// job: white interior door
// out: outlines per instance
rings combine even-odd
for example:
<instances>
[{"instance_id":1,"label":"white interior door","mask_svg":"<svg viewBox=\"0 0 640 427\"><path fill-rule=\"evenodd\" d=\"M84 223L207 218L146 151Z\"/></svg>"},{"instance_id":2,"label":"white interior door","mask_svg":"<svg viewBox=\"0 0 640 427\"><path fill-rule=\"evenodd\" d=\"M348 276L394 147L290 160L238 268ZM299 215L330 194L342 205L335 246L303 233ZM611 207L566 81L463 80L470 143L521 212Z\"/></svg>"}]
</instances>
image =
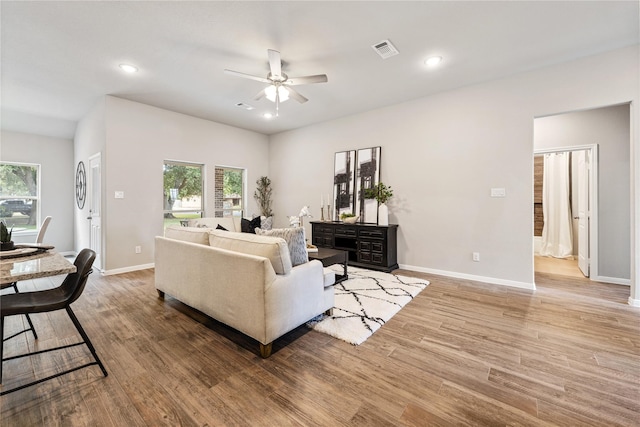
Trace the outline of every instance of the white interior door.
<instances>
[{"instance_id":1,"label":"white interior door","mask_svg":"<svg viewBox=\"0 0 640 427\"><path fill-rule=\"evenodd\" d=\"M590 272L589 243L590 198L590 175L589 171L591 162L591 150L577 151L573 153L573 158L578 164L577 170L578 210L578 265L585 277L589 277Z\"/></svg>"},{"instance_id":2,"label":"white interior door","mask_svg":"<svg viewBox=\"0 0 640 427\"><path fill-rule=\"evenodd\" d=\"M94 268L102 271L102 259L101 254L102 250L101 227L101 155L99 153L89 158L89 169L88 190L89 214L88 219L90 223L90 248L96 252L96 258L94 262Z\"/></svg>"}]
</instances>

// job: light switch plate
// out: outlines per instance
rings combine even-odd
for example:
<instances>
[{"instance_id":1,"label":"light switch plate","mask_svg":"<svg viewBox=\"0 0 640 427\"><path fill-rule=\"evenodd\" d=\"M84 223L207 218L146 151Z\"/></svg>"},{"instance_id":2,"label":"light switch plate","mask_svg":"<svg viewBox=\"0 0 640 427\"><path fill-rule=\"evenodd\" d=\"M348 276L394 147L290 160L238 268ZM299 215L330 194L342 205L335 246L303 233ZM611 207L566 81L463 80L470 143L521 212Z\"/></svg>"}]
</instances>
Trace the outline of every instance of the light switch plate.
<instances>
[{"instance_id":1,"label":"light switch plate","mask_svg":"<svg viewBox=\"0 0 640 427\"><path fill-rule=\"evenodd\" d=\"M123 199L124 197L124 192L122 191L115 191L115 193L114 197L117 199Z\"/></svg>"},{"instance_id":2,"label":"light switch plate","mask_svg":"<svg viewBox=\"0 0 640 427\"><path fill-rule=\"evenodd\" d=\"M506 192L505 188L491 188L491 197L506 197Z\"/></svg>"}]
</instances>

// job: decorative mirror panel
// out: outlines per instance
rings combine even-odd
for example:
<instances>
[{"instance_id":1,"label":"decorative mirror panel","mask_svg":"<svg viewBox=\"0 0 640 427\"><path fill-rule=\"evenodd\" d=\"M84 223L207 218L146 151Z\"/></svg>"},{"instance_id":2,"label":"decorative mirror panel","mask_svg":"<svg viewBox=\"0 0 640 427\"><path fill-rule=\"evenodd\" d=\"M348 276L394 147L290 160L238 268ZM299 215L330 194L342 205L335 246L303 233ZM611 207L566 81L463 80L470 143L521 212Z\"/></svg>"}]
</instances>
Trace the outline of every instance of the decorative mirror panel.
<instances>
[{"instance_id":1,"label":"decorative mirror panel","mask_svg":"<svg viewBox=\"0 0 640 427\"><path fill-rule=\"evenodd\" d=\"M332 201L333 214L327 219L332 220L339 220L342 213L355 213L354 205L355 193L354 189L355 181L356 155L356 150L340 152L335 153L334 170L333 203Z\"/></svg>"},{"instance_id":2,"label":"decorative mirror panel","mask_svg":"<svg viewBox=\"0 0 640 427\"><path fill-rule=\"evenodd\" d=\"M377 223L378 209L378 205L375 198L366 198L366 190L374 187L380 180L380 169L381 147L370 147L372 148L361 149L357 151L356 186L356 209L355 214L360 217L358 222L369 223Z\"/></svg>"}]
</instances>

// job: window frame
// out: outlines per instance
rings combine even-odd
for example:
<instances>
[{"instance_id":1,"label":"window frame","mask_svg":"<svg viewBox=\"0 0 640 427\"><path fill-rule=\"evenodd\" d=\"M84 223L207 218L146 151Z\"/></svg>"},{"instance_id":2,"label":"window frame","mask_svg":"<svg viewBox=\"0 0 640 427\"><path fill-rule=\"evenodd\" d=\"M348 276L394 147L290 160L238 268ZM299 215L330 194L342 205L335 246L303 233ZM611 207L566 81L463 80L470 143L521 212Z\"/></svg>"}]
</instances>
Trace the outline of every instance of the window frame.
<instances>
[{"instance_id":1,"label":"window frame","mask_svg":"<svg viewBox=\"0 0 640 427\"><path fill-rule=\"evenodd\" d=\"M36 201L36 209L35 228L27 228L23 230L14 230L13 236L26 236L35 235L39 232L41 225L42 199L41 193L42 173L42 165L38 163L20 162L4 161L0 161L0 165L6 165L26 167L36 167L36 196L18 196L14 195L10 196L4 196L0 191L0 201L5 200L30 200L33 208L33 201Z\"/></svg>"},{"instance_id":2,"label":"window frame","mask_svg":"<svg viewBox=\"0 0 640 427\"><path fill-rule=\"evenodd\" d=\"M196 167L200 168L201 174L201 186L200 205L199 209L187 209L189 210L182 209L178 210L174 209L169 210L165 209L164 200L163 201L163 228L166 228L167 224L167 218L164 216L169 213L172 214L178 213L179 214L198 214L200 218L204 217L206 203L205 199L206 195L206 165L202 163L175 160L165 159L163 162L163 198L164 196L164 180L165 166L169 165L191 167Z\"/></svg>"},{"instance_id":3,"label":"window frame","mask_svg":"<svg viewBox=\"0 0 640 427\"><path fill-rule=\"evenodd\" d=\"M240 199L241 202L240 209L228 208L224 208L220 209L215 206L215 200L214 203L214 217L234 217L243 218L247 204L247 169L242 167L217 165L215 167L215 171L222 170L223 172L229 170L237 171L241 173L242 181L242 193ZM224 192L224 186L222 190ZM224 193L223 195L223 201L224 199Z\"/></svg>"}]
</instances>

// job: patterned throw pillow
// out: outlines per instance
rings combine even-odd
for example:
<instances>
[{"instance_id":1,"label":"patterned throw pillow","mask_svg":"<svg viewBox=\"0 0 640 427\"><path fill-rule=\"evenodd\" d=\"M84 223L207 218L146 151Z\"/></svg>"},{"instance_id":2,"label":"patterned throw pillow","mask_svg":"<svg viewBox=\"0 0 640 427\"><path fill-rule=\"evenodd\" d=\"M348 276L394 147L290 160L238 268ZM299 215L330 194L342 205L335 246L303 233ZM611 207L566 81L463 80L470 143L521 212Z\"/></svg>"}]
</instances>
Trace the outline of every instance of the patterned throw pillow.
<instances>
[{"instance_id":1,"label":"patterned throw pillow","mask_svg":"<svg viewBox=\"0 0 640 427\"><path fill-rule=\"evenodd\" d=\"M243 218L241 220L241 231L245 233L251 233L256 234L255 229L260 227L260 223L261 221L259 216L255 218L251 220L250 220Z\"/></svg>"},{"instance_id":2,"label":"patterned throw pillow","mask_svg":"<svg viewBox=\"0 0 640 427\"><path fill-rule=\"evenodd\" d=\"M272 229L273 217L269 216L270 217L261 216L261 223L260 228L263 230L270 230Z\"/></svg>"},{"instance_id":3,"label":"patterned throw pillow","mask_svg":"<svg viewBox=\"0 0 640 427\"><path fill-rule=\"evenodd\" d=\"M303 227L298 227L296 228L289 228L266 230L256 228L256 234L260 235L278 237L283 238L287 243L289 249L292 265L294 266L308 262L308 254L306 248L305 232Z\"/></svg>"}]
</instances>

